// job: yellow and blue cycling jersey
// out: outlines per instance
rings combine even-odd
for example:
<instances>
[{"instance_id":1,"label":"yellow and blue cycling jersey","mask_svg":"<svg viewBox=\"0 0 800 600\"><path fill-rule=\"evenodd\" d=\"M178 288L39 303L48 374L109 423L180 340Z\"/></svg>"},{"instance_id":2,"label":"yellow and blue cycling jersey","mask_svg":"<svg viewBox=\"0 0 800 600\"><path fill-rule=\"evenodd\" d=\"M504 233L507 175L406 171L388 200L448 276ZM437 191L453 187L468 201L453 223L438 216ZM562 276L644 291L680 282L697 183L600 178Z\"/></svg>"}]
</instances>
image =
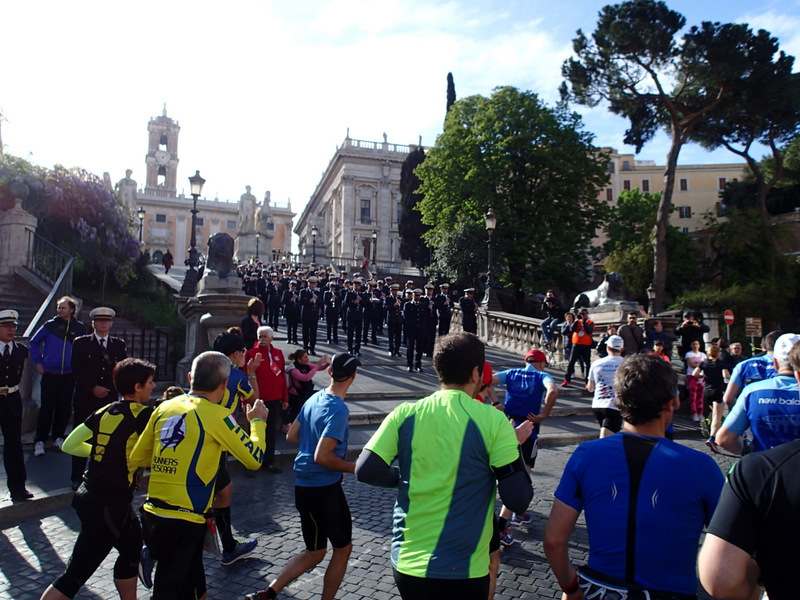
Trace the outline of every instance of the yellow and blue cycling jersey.
<instances>
[{"instance_id":1,"label":"yellow and blue cycling jersey","mask_svg":"<svg viewBox=\"0 0 800 600\"><path fill-rule=\"evenodd\" d=\"M259 419L250 423L250 435L240 428L228 408L195 395L184 395L162 404L155 410L132 452L130 461L133 466L149 466L151 470L147 500L143 509L155 515L201 523L212 502L221 452L226 449L249 469L258 469L263 461L265 445L265 423Z\"/></svg>"},{"instance_id":2,"label":"yellow and blue cycling jersey","mask_svg":"<svg viewBox=\"0 0 800 600\"><path fill-rule=\"evenodd\" d=\"M231 363L231 370L224 395L219 405L227 407L231 413L235 415L240 405L240 400L249 400L253 395L253 390L248 380L248 376L235 365Z\"/></svg>"}]
</instances>

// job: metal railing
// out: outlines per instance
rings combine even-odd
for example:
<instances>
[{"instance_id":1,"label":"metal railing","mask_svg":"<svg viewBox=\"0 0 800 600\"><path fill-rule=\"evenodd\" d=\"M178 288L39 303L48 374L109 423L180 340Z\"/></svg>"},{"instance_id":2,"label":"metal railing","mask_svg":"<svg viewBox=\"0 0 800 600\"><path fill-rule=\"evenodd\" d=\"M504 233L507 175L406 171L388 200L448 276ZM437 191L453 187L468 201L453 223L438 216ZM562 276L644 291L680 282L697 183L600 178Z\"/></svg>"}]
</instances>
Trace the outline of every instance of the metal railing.
<instances>
[{"instance_id":1,"label":"metal railing","mask_svg":"<svg viewBox=\"0 0 800 600\"><path fill-rule=\"evenodd\" d=\"M120 331L114 331L113 335L119 337L125 341L128 356L147 360L156 366L156 381L176 381L176 369L178 361L183 355L184 341L182 335L182 330L166 327L155 327L150 329L124 329Z\"/></svg>"},{"instance_id":2,"label":"metal railing","mask_svg":"<svg viewBox=\"0 0 800 600\"><path fill-rule=\"evenodd\" d=\"M45 319L56 299L72 293L74 258L33 231L28 229L28 252L26 268L53 287L34 316L23 335L26 339L33 336Z\"/></svg>"}]
</instances>

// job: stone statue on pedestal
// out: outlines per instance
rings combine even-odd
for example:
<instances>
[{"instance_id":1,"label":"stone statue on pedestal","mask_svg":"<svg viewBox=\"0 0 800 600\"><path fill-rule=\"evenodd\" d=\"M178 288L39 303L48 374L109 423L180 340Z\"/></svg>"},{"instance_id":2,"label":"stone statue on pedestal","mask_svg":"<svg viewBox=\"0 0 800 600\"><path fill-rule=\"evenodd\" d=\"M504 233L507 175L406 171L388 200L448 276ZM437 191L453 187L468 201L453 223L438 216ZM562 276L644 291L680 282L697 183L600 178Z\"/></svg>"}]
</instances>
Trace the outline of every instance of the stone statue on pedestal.
<instances>
[{"instance_id":1,"label":"stone statue on pedestal","mask_svg":"<svg viewBox=\"0 0 800 600\"><path fill-rule=\"evenodd\" d=\"M125 178L120 180L116 185L117 194L121 202L131 210L135 211L137 207L136 206L137 198L136 194L137 190L137 182L131 178L132 173L132 169L127 169Z\"/></svg>"},{"instance_id":2,"label":"stone statue on pedestal","mask_svg":"<svg viewBox=\"0 0 800 600\"><path fill-rule=\"evenodd\" d=\"M256 230L265 236L272 237L273 233L273 229L268 228L268 224L273 222L272 217L272 213L270 205L270 192L267 190L264 200L259 209Z\"/></svg>"},{"instance_id":3,"label":"stone statue on pedestal","mask_svg":"<svg viewBox=\"0 0 800 600\"><path fill-rule=\"evenodd\" d=\"M246 193L241 195L239 203L238 230L241 233L247 233L255 231L255 219L257 202L255 197L251 192L251 188L248 184L246 187Z\"/></svg>"}]
</instances>

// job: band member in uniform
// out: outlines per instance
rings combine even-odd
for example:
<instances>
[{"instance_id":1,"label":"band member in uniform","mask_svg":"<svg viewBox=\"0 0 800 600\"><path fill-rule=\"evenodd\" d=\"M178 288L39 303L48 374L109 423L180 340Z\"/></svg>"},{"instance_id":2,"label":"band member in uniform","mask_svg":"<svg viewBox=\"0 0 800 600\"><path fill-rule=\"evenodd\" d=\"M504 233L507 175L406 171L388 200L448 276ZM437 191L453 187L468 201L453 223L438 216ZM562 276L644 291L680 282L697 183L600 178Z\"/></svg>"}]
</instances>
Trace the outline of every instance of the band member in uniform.
<instances>
[{"instance_id":1,"label":"band member in uniform","mask_svg":"<svg viewBox=\"0 0 800 600\"><path fill-rule=\"evenodd\" d=\"M318 278L315 276L310 276L308 282L308 288L301 291L300 295L301 309L303 347L307 350L310 355L316 356L315 348L317 339L317 332L318 324L322 307L322 296L317 288Z\"/></svg>"},{"instance_id":2,"label":"band member in uniform","mask_svg":"<svg viewBox=\"0 0 800 600\"><path fill-rule=\"evenodd\" d=\"M327 343L338 344L338 326L341 304L340 296L335 281L328 282L329 289L324 293L323 300L327 330L327 334L326 339Z\"/></svg>"},{"instance_id":3,"label":"band member in uniform","mask_svg":"<svg viewBox=\"0 0 800 600\"><path fill-rule=\"evenodd\" d=\"M462 296L459 300L459 305L461 309L462 329L466 332L477 334L477 318L478 304L474 301L475 288L469 288L464 290L465 296Z\"/></svg>"},{"instance_id":4,"label":"band member in uniform","mask_svg":"<svg viewBox=\"0 0 800 600\"><path fill-rule=\"evenodd\" d=\"M360 350L363 320L364 300L361 291L361 280L356 277L353 281L353 290L349 291L345 298L345 308L347 312L347 334L348 352L355 356L360 356Z\"/></svg>"},{"instance_id":5,"label":"band member in uniform","mask_svg":"<svg viewBox=\"0 0 800 600\"><path fill-rule=\"evenodd\" d=\"M434 301L434 287L431 283L424 286L424 295L420 302L426 307L425 316L423 324L423 351L426 357L432 358L434 344L435 343L438 320L436 305Z\"/></svg>"},{"instance_id":6,"label":"band member in uniform","mask_svg":"<svg viewBox=\"0 0 800 600\"><path fill-rule=\"evenodd\" d=\"M389 355L393 357L399 357L402 340L403 318L403 300L399 295L399 291L400 285L396 283L391 285L390 293L384 300L384 311L386 315L386 320L388 328L389 348Z\"/></svg>"},{"instance_id":7,"label":"band member in uniform","mask_svg":"<svg viewBox=\"0 0 800 600\"><path fill-rule=\"evenodd\" d=\"M434 298L434 302L437 308L438 320L438 330L439 336L449 335L452 313L452 307L453 303L449 296L449 283L444 283L439 286L441 292Z\"/></svg>"},{"instance_id":8,"label":"band member in uniform","mask_svg":"<svg viewBox=\"0 0 800 600\"><path fill-rule=\"evenodd\" d=\"M403 305L403 312L407 344L407 371L410 372L414 371L421 372L421 363L423 339L423 326L425 322L427 309L421 302L422 290L418 288L413 291L413 299Z\"/></svg>"},{"instance_id":9,"label":"band member in uniform","mask_svg":"<svg viewBox=\"0 0 800 600\"><path fill-rule=\"evenodd\" d=\"M124 340L109 335L116 312L109 307L98 307L89 312L92 320L93 333L78 338L74 341L71 360L71 369L75 377L76 383L73 395L73 427L83 423L89 415L106 405L119 399L113 380L113 373L116 363L128 357ZM73 456L71 477L73 490L77 490L81 483L86 465L86 457Z\"/></svg>"},{"instance_id":10,"label":"band member in uniform","mask_svg":"<svg viewBox=\"0 0 800 600\"><path fill-rule=\"evenodd\" d=\"M19 387L25 361L29 355L28 348L14 340L18 323L19 315L16 310L1 310L0 315L0 427L4 439L3 456L8 488L13 502L28 500L34 496L24 487L27 477L22 446L22 402Z\"/></svg>"},{"instance_id":11,"label":"band member in uniform","mask_svg":"<svg viewBox=\"0 0 800 600\"><path fill-rule=\"evenodd\" d=\"M383 318L382 293L376 282L370 282L367 297L368 302L366 304L369 308L365 308L365 319L364 342L366 345L369 332L371 329L371 338L373 346L378 344L377 335L382 328Z\"/></svg>"},{"instance_id":12,"label":"band member in uniform","mask_svg":"<svg viewBox=\"0 0 800 600\"><path fill-rule=\"evenodd\" d=\"M282 303L284 307L284 313L287 329L287 342L290 344L299 344L298 339L297 332L301 314L301 309L300 298L297 291L297 280L290 280L289 287L282 295Z\"/></svg>"}]
</instances>

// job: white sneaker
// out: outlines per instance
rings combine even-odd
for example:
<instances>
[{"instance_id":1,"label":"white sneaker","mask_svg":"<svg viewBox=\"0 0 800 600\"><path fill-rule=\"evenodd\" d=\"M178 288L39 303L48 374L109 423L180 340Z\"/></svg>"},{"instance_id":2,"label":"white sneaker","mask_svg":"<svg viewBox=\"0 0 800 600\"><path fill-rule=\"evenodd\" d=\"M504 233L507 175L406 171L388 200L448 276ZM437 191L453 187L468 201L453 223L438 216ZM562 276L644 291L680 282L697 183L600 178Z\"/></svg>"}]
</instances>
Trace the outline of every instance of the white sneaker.
<instances>
[{"instance_id":1,"label":"white sneaker","mask_svg":"<svg viewBox=\"0 0 800 600\"><path fill-rule=\"evenodd\" d=\"M698 414L693 414L692 416L692 420L695 422L699 422L701 420L701 416Z\"/></svg>"},{"instance_id":2,"label":"white sneaker","mask_svg":"<svg viewBox=\"0 0 800 600\"><path fill-rule=\"evenodd\" d=\"M34 452L34 456L41 456L45 454L45 450L43 442L40 441L35 443Z\"/></svg>"},{"instance_id":3,"label":"white sneaker","mask_svg":"<svg viewBox=\"0 0 800 600\"><path fill-rule=\"evenodd\" d=\"M63 444L64 440L63 438L59 437L58 439L57 437L54 443L55 447L60 450Z\"/></svg>"}]
</instances>

